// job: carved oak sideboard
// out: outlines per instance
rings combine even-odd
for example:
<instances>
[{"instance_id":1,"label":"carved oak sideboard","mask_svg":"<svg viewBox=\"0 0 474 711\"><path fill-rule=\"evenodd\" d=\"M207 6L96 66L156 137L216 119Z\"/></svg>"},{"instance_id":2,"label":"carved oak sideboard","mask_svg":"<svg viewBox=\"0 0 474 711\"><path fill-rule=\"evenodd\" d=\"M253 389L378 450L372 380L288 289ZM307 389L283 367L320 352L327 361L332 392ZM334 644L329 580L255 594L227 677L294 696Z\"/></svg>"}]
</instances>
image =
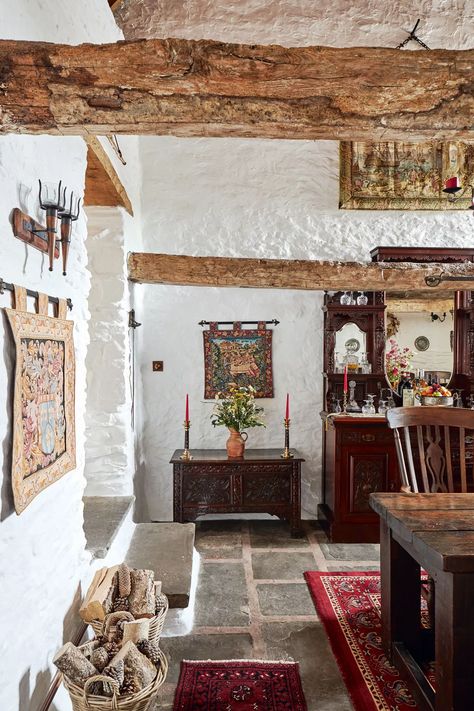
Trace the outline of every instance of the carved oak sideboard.
<instances>
[{"instance_id":1,"label":"carved oak sideboard","mask_svg":"<svg viewBox=\"0 0 474 711\"><path fill-rule=\"evenodd\" d=\"M395 492L400 490L400 480L393 431L389 429L385 417L377 416L358 417L342 415L329 417L325 439L325 449L323 467L323 500L318 509L319 520L332 542L362 543L379 541L379 519L369 505L369 497L372 492Z\"/></svg>"},{"instance_id":2,"label":"carved oak sideboard","mask_svg":"<svg viewBox=\"0 0 474 711\"><path fill-rule=\"evenodd\" d=\"M174 522L195 521L200 515L224 513L268 513L289 521L292 535L297 537L301 532L301 465L304 460L295 450L291 450L294 456L290 459L280 458L281 450L271 449L248 449L243 459L229 459L225 450L192 450L192 460L180 460L181 450L176 450L172 458L174 485Z\"/></svg>"}]
</instances>

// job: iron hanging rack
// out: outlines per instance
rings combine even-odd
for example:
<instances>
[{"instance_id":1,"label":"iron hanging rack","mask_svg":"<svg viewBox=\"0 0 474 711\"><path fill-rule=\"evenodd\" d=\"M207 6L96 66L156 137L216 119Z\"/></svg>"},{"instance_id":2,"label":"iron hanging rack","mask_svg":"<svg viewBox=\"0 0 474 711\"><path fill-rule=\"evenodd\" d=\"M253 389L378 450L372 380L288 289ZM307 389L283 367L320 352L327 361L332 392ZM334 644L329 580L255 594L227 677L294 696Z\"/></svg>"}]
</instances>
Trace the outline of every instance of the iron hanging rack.
<instances>
[{"instance_id":1,"label":"iron hanging rack","mask_svg":"<svg viewBox=\"0 0 474 711\"><path fill-rule=\"evenodd\" d=\"M425 282L428 287L435 287L439 286L443 282L474 281L474 275L447 275L443 272L440 273L442 274L430 276L425 277Z\"/></svg>"},{"instance_id":2,"label":"iron hanging rack","mask_svg":"<svg viewBox=\"0 0 474 711\"><path fill-rule=\"evenodd\" d=\"M277 325L281 322L276 319L261 321L239 321L240 324L251 325L257 325L261 323L268 325ZM232 325L236 322L232 321L210 321L202 320L197 324L203 327L212 323L216 323L218 325Z\"/></svg>"},{"instance_id":3,"label":"iron hanging rack","mask_svg":"<svg viewBox=\"0 0 474 711\"><path fill-rule=\"evenodd\" d=\"M6 291L14 292L14 284L6 282L0 278L0 294L2 294ZM39 292L31 289L26 289L26 295L37 299L39 295ZM49 303L58 305L60 301L59 297L48 296ZM66 299L67 306L70 311L73 309L73 304L71 298Z\"/></svg>"}]
</instances>

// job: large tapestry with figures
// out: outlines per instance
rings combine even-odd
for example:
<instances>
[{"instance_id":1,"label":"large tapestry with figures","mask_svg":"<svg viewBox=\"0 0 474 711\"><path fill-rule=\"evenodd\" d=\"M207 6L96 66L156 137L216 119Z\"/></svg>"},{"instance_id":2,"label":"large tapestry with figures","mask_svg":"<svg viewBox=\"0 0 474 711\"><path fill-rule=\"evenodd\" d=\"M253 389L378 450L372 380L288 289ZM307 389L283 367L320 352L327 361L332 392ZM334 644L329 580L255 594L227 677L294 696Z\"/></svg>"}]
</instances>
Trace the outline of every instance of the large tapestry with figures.
<instances>
[{"instance_id":1,"label":"large tapestry with figures","mask_svg":"<svg viewBox=\"0 0 474 711\"><path fill-rule=\"evenodd\" d=\"M252 386L255 390L255 398L273 398L272 350L272 330L267 330L264 323L259 323L256 329L241 330L240 323L235 323L233 329L218 329L217 324L210 324L210 330L204 332L205 391L204 395L205 399L212 399L220 392L226 392L231 384L241 387Z\"/></svg>"},{"instance_id":2,"label":"large tapestry with figures","mask_svg":"<svg viewBox=\"0 0 474 711\"><path fill-rule=\"evenodd\" d=\"M75 427L74 404L75 367L73 336L73 323L61 318L53 318L43 314L34 314L21 310L5 309L13 334L16 350L16 361L14 385L12 479L14 500L17 513L21 513L38 493L75 467Z\"/></svg>"},{"instance_id":3,"label":"large tapestry with figures","mask_svg":"<svg viewBox=\"0 0 474 711\"><path fill-rule=\"evenodd\" d=\"M458 141L444 142L437 141L419 143L389 142L340 142L340 209L399 210L433 210L466 209L471 204L471 191L469 187L474 183L474 144ZM449 201L443 190L445 180L453 176L458 177L462 186L467 186L467 191L458 195L455 203Z\"/></svg>"}]
</instances>

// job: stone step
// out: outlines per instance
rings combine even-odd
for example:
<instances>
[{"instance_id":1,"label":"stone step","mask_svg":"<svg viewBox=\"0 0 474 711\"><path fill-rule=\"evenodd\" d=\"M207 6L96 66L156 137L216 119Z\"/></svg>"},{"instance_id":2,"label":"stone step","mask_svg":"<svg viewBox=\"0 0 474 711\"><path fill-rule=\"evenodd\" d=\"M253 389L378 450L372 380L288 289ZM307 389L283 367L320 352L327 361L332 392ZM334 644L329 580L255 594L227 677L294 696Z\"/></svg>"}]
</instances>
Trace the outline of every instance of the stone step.
<instances>
[{"instance_id":1,"label":"stone step","mask_svg":"<svg viewBox=\"0 0 474 711\"><path fill-rule=\"evenodd\" d=\"M99 497L85 496L83 500L84 504L84 530L86 538L86 549L92 554L93 558L105 558L116 536L127 516L134 501L134 496L121 496Z\"/></svg>"},{"instance_id":2,"label":"stone step","mask_svg":"<svg viewBox=\"0 0 474 711\"><path fill-rule=\"evenodd\" d=\"M138 523L136 527L126 557L126 562L131 567L149 569L155 571L155 578L162 581L162 588L169 600L170 608L183 608L188 606L191 586L192 568L195 528L194 523Z\"/></svg>"}]
</instances>

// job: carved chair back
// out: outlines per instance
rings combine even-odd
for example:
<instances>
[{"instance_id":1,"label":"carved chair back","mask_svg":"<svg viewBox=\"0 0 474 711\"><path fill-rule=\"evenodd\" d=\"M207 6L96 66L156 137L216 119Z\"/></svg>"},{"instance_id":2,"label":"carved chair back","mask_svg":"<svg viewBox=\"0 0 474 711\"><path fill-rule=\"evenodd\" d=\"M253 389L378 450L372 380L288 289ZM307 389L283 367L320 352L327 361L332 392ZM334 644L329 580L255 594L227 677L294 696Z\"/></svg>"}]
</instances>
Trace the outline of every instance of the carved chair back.
<instances>
[{"instance_id":1,"label":"carved chair back","mask_svg":"<svg viewBox=\"0 0 474 711\"><path fill-rule=\"evenodd\" d=\"M387 413L388 426L393 429L402 482L402 489L418 493L435 493L474 492L474 411L458 408L436 407L391 408Z\"/></svg>"}]
</instances>

